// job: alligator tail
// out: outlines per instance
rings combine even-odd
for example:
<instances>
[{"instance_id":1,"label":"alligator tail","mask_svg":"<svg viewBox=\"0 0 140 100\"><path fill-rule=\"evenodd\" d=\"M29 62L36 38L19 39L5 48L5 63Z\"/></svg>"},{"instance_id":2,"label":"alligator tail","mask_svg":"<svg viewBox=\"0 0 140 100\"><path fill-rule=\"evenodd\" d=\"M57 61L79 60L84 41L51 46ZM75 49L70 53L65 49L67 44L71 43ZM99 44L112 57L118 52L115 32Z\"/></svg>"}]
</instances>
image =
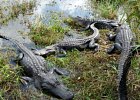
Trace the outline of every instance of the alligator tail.
<instances>
[{"instance_id":1,"label":"alligator tail","mask_svg":"<svg viewBox=\"0 0 140 100\"><path fill-rule=\"evenodd\" d=\"M0 38L7 40L8 40L14 44L16 45L21 44L19 42L11 38L0 34Z\"/></svg>"},{"instance_id":2,"label":"alligator tail","mask_svg":"<svg viewBox=\"0 0 140 100\"><path fill-rule=\"evenodd\" d=\"M131 51L130 49L124 49L121 53L119 64L118 68L119 74L119 100L128 100L127 95L127 85L126 87L127 76L129 69L129 68L131 64L131 60L132 56Z\"/></svg>"},{"instance_id":3,"label":"alligator tail","mask_svg":"<svg viewBox=\"0 0 140 100\"><path fill-rule=\"evenodd\" d=\"M0 38L2 38L6 40L10 40L11 39L5 36L0 34Z\"/></svg>"},{"instance_id":4,"label":"alligator tail","mask_svg":"<svg viewBox=\"0 0 140 100\"><path fill-rule=\"evenodd\" d=\"M22 51L26 51L22 49L23 47L23 44L22 44L18 41L9 37L5 36L0 34L0 38L7 40L8 40L17 46L18 49ZM28 50L27 49L25 46L24 49Z\"/></svg>"}]
</instances>

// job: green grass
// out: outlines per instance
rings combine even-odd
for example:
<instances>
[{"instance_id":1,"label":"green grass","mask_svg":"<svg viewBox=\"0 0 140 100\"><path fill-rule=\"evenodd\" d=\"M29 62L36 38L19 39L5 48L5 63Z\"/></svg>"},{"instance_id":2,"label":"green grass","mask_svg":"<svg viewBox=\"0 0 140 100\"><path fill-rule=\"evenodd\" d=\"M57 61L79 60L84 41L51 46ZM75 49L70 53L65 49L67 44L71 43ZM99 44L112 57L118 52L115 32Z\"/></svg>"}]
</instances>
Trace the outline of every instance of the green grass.
<instances>
[{"instance_id":1,"label":"green grass","mask_svg":"<svg viewBox=\"0 0 140 100\"><path fill-rule=\"evenodd\" d=\"M30 35L35 43L38 45L50 45L57 42L59 39L62 39L65 33L69 31L68 30L71 28L67 27L64 28L61 26L62 22L57 16L59 15L56 16L56 14L52 14L52 19L50 20L48 25L43 24L40 20L41 19L37 20L37 22L33 25L31 26L31 30Z\"/></svg>"},{"instance_id":2,"label":"green grass","mask_svg":"<svg viewBox=\"0 0 140 100\"><path fill-rule=\"evenodd\" d=\"M21 78L21 77L23 73L22 67L18 65L14 66L15 65L10 64L9 59L9 57L13 57L12 58L16 56L14 52L10 50L6 51L5 53L1 52L0 53L0 100L10 100L8 99L17 100L40 100L40 98L48 99L48 96L44 95L41 91L36 91L30 90L22 91L20 85L21 85L21 81L24 81Z\"/></svg>"},{"instance_id":3,"label":"green grass","mask_svg":"<svg viewBox=\"0 0 140 100\"><path fill-rule=\"evenodd\" d=\"M33 8L34 6L35 8L35 1L32 1L32 0L28 2L23 0L23 3L21 4L17 1L14 2L14 5L9 5L11 4L4 6L1 5L0 8L0 15L1 21L0 19L0 24L4 25L7 24L8 21L17 17L18 17L19 14L23 14L23 15L27 14L27 10L29 15L30 14ZM8 14L5 14L5 12L8 12ZM7 1L2 1L5 2L9 2Z\"/></svg>"},{"instance_id":4,"label":"green grass","mask_svg":"<svg viewBox=\"0 0 140 100\"><path fill-rule=\"evenodd\" d=\"M4 56L6 55L10 55L8 53L2 54L1 52L0 57L0 89L1 87L0 94L0 99L3 100L7 99L11 97L12 98L18 98L19 96L18 94L20 90L19 89L20 71L21 73L19 66L15 66L14 68L10 68L13 67L9 64L8 60L8 56Z\"/></svg>"},{"instance_id":5,"label":"green grass","mask_svg":"<svg viewBox=\"0 0 140 100\"><path fill-rule=\"evenodd\" d=\"M109 19L116 19L117 17L117 12L119 7L118 3L120 2L117 0L101 0L95 1L97 0L91 0L94 4L94 8L98 10L96 10L97 12L98 13L99 13L101 17Z\"/></svg>"},{"instance_id":6,"label":"green grass","mask_svg":"<svg viewBox=\"0 0 140 100\"><path fill-rule=\"evenodd\" d=\"M90 51L86 51L80 52L76 50L71 51L73 52L67 52L67 57L65 58L56 58L55 56L51 56L47 58L49 61L53 62L58 65L64 68L66 68L70 70L72 74L71 77L64 81L69 88L73 89L73 90L76 94L74 100L79 100L77 99L86 100L90 100L92 99L99 100L103 98L105 99L114 98L117 92L116 89L116 82L114 77L116 76L116 70L113 70L115 69L111 67L111 65L113 61L111 61L110 62L107 57L108 55L104 52L99 52L95 54L92 54L94 53ZM110 83L108 83L109 81L107 80L111 80ZM105 63L108 62L109 61L109 63ZM114 93L112 92L113 90L114 92ZM103 64L104 62L104 66Z\"/></svg>"}]
</instances>

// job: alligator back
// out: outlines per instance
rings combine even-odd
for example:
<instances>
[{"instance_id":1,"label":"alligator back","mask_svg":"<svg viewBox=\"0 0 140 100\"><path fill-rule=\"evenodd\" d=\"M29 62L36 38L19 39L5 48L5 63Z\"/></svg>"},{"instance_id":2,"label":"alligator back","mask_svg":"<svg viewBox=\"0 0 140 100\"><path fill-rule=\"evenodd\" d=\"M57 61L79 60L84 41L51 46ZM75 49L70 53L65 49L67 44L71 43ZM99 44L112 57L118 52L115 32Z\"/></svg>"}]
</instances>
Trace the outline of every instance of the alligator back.
<instances>
[{"instance_id":1,"label":"alligator back","mask_svg":"<svg viewBox=\"0 0 140 100\"><path fill-rule=\"evenodd\" d=\"M86 44L93 40L98 40L99 36L99 31L95 26L94 28L94 24L91 24L90 27L91 29L94 33L92 35L82 38L70 38L67 40L61 42L56 45L60 47L65 46L79 46L83 44Z\"/></svg>"},{"instance_id":2,"label":"alligator back","mask_svg":"<svg viewBox=\"0 0 140 100\"><path fill-rule=\"evenodd\" d=\"M30 70L31 72L29 73L37 74L41 73L47 70L45 69L44 64L45 66L45 59L44 58L40 56L41 59L37 59L40 57L36 55L30 50L22 44L15 40L11 38L1 35L0 34L0 38L2 38L10 41L15 44L21 53L23 53L23 59L22 59L18 62L22 63L20 64L23 65L25 69L28 69L24 71Z\"/></svg>"},{"instance_id":3,"label":"alligator back","mask_svg":"<svg viewBox=\"0 0 140 100\"><path fill-rule=\"evenodd\" d=\"M127 97L127 89L126 85L127 75L129 70L130 64L131 66L132 51L131 52L133 44L134 43L133 38L134 40L134 35L131 30L129 26L125 25L121 25L116 31L117 35L116 36L115 42L120 44L121 46L121 53L119 61L118 71L119 81L119 99L121 100L125 100L129 99Z\"/></svg>"},{"instance_id":4,"label":"alligator back","mask_svg":"<svg viewBox=\"0 0 140 100\"><path fill-rule=\"evenodd\" d=\"M121 25L116 31L117 35L116 36L116 40L115 41L121 44L122 48L129 48L129 44L130 45L133 43L134 35L131 30L129 26L127 25Z\"/></svg>"}]
</instances>

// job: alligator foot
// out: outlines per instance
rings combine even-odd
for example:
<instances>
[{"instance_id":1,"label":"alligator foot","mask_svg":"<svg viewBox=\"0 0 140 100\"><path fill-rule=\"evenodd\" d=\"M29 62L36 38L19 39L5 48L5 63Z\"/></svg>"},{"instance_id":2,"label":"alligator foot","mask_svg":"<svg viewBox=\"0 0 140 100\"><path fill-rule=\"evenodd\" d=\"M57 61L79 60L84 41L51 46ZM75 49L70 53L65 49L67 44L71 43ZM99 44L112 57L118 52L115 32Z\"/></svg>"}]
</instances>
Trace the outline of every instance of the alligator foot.
<instances>
[{"instance_id":1,"label":"alligator foot","mask_svg":"<svg viewBox=\"0 0 140 100\"><path fill-rule=\"evenodd\" d=\"M115 41L116 35L117 34L108 34L107 36L110 41Z\"/></svg>"},{"instance_id":2,"label":"alligator foot","mask_svg":"<svg viewBox=\"0 0 140 100\"><path fill-rule=\"evenodd\" d=\"M14 61L18 61L23 60L21 59L25 56L24 55L23 53L19 53L16 57L15 59L14 57Z\"/></svg>"},{"instance_id":3,"label":"alligator foot","mask_svg":"<svg viewBox=\"0 0 140 100\"><path fill-rule=\"evenodd\" d=\"M33 79L29 77L23 76L22 78L21 76L21 81L23 84L27 84L28 83L33 82Z\"/></svg>"},{"instance_id":4,"label":"alligator foot","mask_svg":"<svg viewBox=\"0 0 140 100\"><path fill-rule=\"evenodd\" d=\"M94 46L95 47L94 52L97 52L99 49L99 44L95 43Z\"/></svg>"},{"instance_id":5,"label":"alligator foot","mask_svg":"<svg viewBox=\"0 0 140 100\"><path fill-rule=\"evenodd\" d=\"M99 50L99 44L95 43L95 41L93 39L89 44L89 48L92 49L93 47L95 53L96 52Z\"/></svg>"},{"instance_id":6,"label":"alligator foot","mask_svg":"<svg viewBox=\"0 0 140 100\"><path fill-rule=\"evenodd\" d=\"M69 76L70 75L70 71L67 70L62 68L52 68L52 70L51 68L49 72L51 73L55 73L54 72L59 75Z\"/></svg>"},{"instance_id":7,"label":"alligator foot","mask_svg":"<svg viewBox=\"0 0 140 100\"><path fill-rule=\"evenodd\" d=\"M109 48L107 49L107 53L109 54L113 54L117 49L120 53L122 49L122 46L118 43L114 43L114 45L113 45Z\"/></svg>"},{"instance_id":8,"label":"alligator foot","mask_svg":"<svg viewBox=\"0 0 140 100\"><path fill-rule=\"evenodd\" d=\"M65 57L66 55L66 51L63 49L58 47L57 49L56 47L56 56L59 57Z\"/></svg>"},{"instance_id":9,"label":"alligator foot","mask_svg":"<svg viewBox=\"0 0 140 100\"><path fill-rule=\"evenodd\" d=\"M22 84L22 88L28 88L29 87L29 83L30 85L33 81L33 79L29 77L24 76L20 78L22 79L20 80Z\"/></svg>"},{"instance_id":10,"label":"alligator foot","mask_svg":"<svg viewBox=\"0 0 140 100\"><path fill-rule=\"evenodd\" d=\"M22 79L20 80L22 84L20 86L21 90L23 91L30 90L28 89L35 91L37 91L37 88L35 87L34 80L33 79L29 77L24 76L20 78Z\"/></svg>"}]
</instances>

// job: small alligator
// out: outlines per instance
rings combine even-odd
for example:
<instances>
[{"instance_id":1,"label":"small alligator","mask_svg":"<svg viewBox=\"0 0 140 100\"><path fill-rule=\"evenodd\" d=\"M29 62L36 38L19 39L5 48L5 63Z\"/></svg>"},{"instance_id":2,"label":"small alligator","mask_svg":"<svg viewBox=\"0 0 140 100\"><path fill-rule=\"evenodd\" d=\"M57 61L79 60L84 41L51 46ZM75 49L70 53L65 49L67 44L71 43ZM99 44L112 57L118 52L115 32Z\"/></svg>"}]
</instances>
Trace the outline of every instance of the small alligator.
<instances>
[{"instance_id":1,"label":"small alligator","mask_svg":"<svg viewBox=\"0 0 140 100\"><path fill-rule=\"evenodd\" d=\"M94 26L99 29L110 29L111 30L119 26L120 24L117 22L113 20L96 20L82 19L82 18L78 16L79 17L75 17L77 18L70 17L72 20L76 22L80 25L85 27L85 28L81 30L85 30L89 29L91 24L94 23L96 24Z\"/></svg>"},{"instance_id":2,"label":"small alligator","mask_svg":"<svg viewBox=\"0 0 140 100\"><path fill-rule=\"evenodd\" d=\"M99 38L99 30L95 27L94 26L95 23L92 23L90 26L91 30L95 32L91 35L87 37L83 38L70 38L68 39L55 44L47 47L44 49L38 50L34 52L35 54L40 55L45 55L50 52L59 52L60 54L61 50L64 54L66 54L65 50L69 50L75 48L79 50L82 50L86 48L93 49L94 49L95 53L97 50L98 52L99 46L96 42Z\"/></svg>"},{"instance_id":3,"label":"small alligator","mask_svg":"<svg viewBox=\"0 0 140 100\"><path fill-rule=\"evenodd\" d=\"M119 83L119 100L128 100L127 95L127 88L126 84L127 76L129 69L129 68L131 64L131 59L133 55L132 50L135 45L134 44L134 35L131 30L129 26L127 25L122 25L118 27L115 32L116 34L114 35L110 34L109 36L109 40L110 40L114 41L115 39L115 42L113 46L107 50L108 54L111 54L117 50L119 50L121 53L119 61L118 69Z\"/></svg>"},{"instance_id":4,"label":"small alligator","mask_svg":"<svg viewBox=\"0 0 140 100\"><path fill-rule=\"evenodd\" d=\"M61 98L65 100L71 100L73 97L74 96L72 92L67 89L69 88L67 88L59 81L57 76L54 73L54 71L58 73L59 74L66 74L62 72L64 72L64 71L57 69L56 68L52 69L49 71L46 69L47 65L46 67L46 62L44 58L40 56L36 55L30 50L22 44L18 42L18 41L8 37L1 35L0 34L0 38L2 38L8 40L17 46L18 51L19 49L20 54L17 59L21 65L22 65L24 70L28 75L29 76L31 76L34 81L35 87L42 90L45 90L56 96ZM23 79L30 81L30 78L28 77L24 77Z\"/></svg>"}]
</instances>

